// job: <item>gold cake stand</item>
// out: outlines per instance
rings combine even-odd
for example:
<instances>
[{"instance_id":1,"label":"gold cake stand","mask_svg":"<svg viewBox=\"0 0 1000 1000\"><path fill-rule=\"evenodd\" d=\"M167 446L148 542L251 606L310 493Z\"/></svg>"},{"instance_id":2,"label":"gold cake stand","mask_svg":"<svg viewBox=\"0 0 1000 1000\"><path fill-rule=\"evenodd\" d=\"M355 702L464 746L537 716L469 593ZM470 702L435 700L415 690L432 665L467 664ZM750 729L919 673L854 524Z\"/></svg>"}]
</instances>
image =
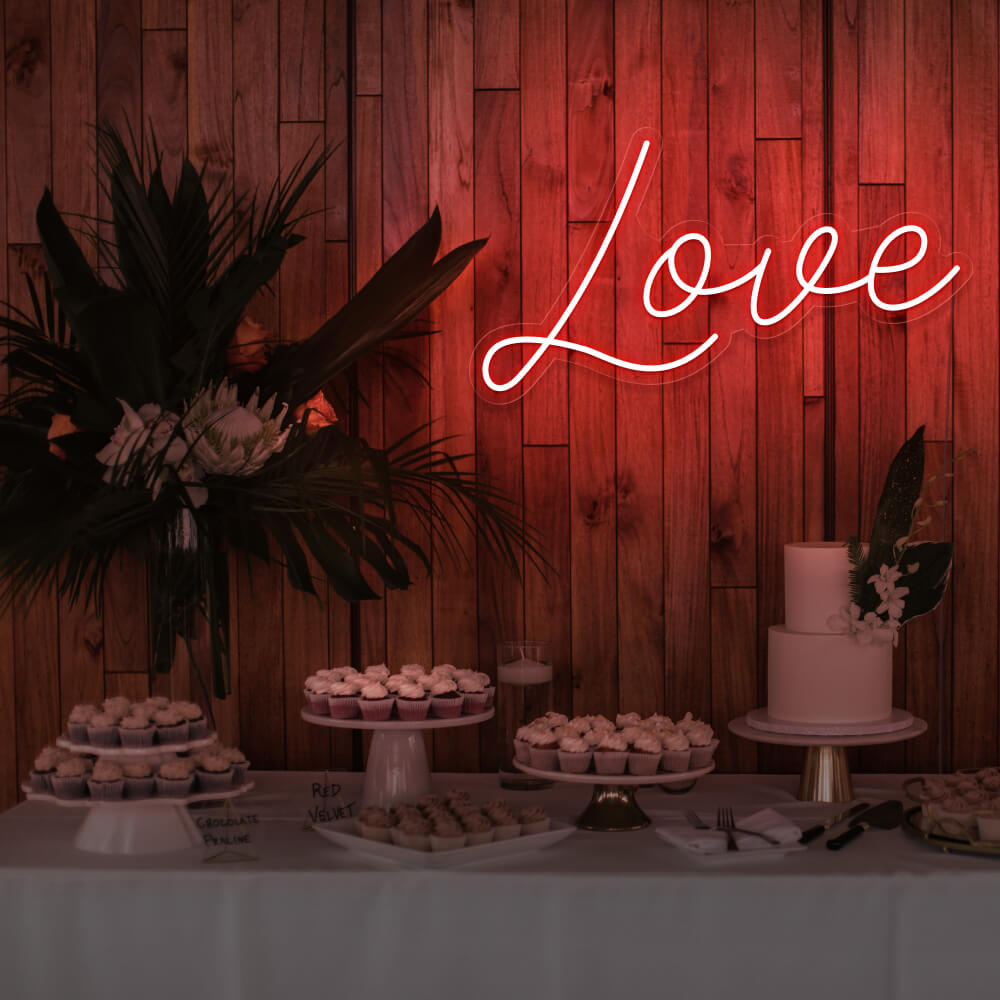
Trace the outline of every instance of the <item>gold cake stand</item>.
<instances>
[{"instance_id":1,"label":"gold cake stand","mask_svg":"<svg viewBox=\"0 0 1000 1000\"><path fill-rule=\"evenodd\" d=\"M557 770L537 769L514 759L514 765L524 773L555 782L582 784L592 786L591 800L575 822L580 829L604 832L623 832L643 829L652 822L636 802L635 791L641 787L681 784L692 787L696 780L715 769L714 761L704 767L681 772L658 772L650 776L622 775L608 775L593 773L574 774Z\"/></svg>"},{"instance_id":2,"label":"gold cake stand","mask_svg":"<svg viewBox=\"0 0 1000 1000\"><path fill-rule=\"evenodd\" d=\"M799 800L835 803L852 801L854 797L850 772L845 749L851 747L886 745L916 738L927 730L927 722L915 717L906 728L881 733L850 735L813 735L770 732L753 727L747 721L746 715L729 722L728 729L738 737L761 743L806 748L806 753L797 796Z\"/></svg>"}]
</instances>

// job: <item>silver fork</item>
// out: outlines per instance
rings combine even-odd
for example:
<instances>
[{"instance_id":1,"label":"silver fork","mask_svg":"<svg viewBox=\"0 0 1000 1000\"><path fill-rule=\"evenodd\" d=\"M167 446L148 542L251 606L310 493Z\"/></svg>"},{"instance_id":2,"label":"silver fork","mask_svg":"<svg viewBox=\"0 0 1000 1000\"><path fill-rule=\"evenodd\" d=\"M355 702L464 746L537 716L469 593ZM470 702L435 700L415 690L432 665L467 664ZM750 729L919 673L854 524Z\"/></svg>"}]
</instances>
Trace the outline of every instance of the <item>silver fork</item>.
<instances>
[{"instance_id":1,"label":"silver fork","mask_svg":"<svg viewBox=\"0 0 1000 1000\"><path fill-rule=\"evenodd\" d=\"M759 832L747 830L736 826L732 807L720 807L717 813L717 829L725 831L731 846L734 842L734 833L738 832L757 837L764 840L768 843L776 846L780 845L780 841L772 836ZM729 846L726 850L732 850L736 847Z\"/></svg>"},{"instance_id":2,"label":"silver fork","mask_svg":"<svg viewBox=\"0 0 1000 1000\"><path fill-rule=\"evenodd\" d=\"M716 824L716 828L725 832L727 836L727 852L736 851L737 847L733 830L734 828L734 818L731 808L727 807L719 807L717 811Z\"/></svg>"}]
</instances>

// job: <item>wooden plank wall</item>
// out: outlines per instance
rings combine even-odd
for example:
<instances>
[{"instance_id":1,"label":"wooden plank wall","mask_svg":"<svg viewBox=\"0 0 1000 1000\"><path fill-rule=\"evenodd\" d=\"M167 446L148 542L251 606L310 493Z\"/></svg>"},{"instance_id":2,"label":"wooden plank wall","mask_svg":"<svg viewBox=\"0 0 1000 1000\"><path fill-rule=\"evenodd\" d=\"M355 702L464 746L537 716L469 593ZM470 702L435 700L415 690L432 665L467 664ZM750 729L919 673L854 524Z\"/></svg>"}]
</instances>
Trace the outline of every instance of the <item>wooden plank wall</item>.
<instances>
[{"instance_id":1,"label":"wooden plank wall","mask_svg":"<svg viewBox=\"0 0 1000 1000\"><path fill-rule=\"evenodd\" d=\"M477 663L491 671L497 639L526 632L555 641L558 705L570 712L695 711L723 730L728 719L763 701L767 626L783 619L782 543L866 531L887 461L905 434L926 423L931 469L947 473L953 454L971 447L930 530L958 546L950 594L936 615L910 626L896 657L896 698L932 723L928 735L910 746L859 755L863 767L928 769L997 762L1000 728L998 670L998 7L993 0L434 0L3 0L0 21L6 72L0 82L0 298L24 302L22 273L40 266L32 211L46 184L64 211L103 215L87 123L97 120L155 130L171 176L183 151L240 191L267 184L315 142L343 143L308 195L307 242L291 252L275 291L254 303L256 317L285 340L304 336L440 205L446 248L479 235L491 238L472 268L429 312L441 334L412 348L430 386L362 368L361 432L384 442L427 420L476 458L468 466L518 499L544 539L556 572L546 577L527 566L521 582L499 568L466 531L469 559L361 611L361 661ZM780 337L748 329L745 297L703 302L662 325L643 312L638 295L662 234L685 222L714 238L713 279L742 274L769 245L777 261L764 293L765 309L787 301L800 230L827 210L842 228L837 280L860 274L888 219L905 214L933 219L941 252L962 251L971 263L972 279L934 313L892 320L856 303L808 313ZM104 621L49 594L0 617L0 809L15 801L17 780L73 702L149 690L143 669L148 628L142 567L121 565L111 577ZM225 730L260 767L349 766L352 741L307 730L298 719L298 692L306 672L350 659L349 610L332 596L325 610L290 590L277 571L248 575L233 564L234 698L216 708ZM525 397L501 407L473 390L469 362L484 334L506 323L540 325L563 310L568 286L606 231L637 136L659 133L662 150L645 196L628 217L569 328L569 337L623 356L670 359L715 328L733 341L712 365L679 382L640 387L558 359ZM439 733L432 749L439 769L487 769L496 763L491 730ZM796 756L723 738L719 764L731 770L794 769ZM197 692L184 669L164 689Z\"/></svg>"}]
</instances>

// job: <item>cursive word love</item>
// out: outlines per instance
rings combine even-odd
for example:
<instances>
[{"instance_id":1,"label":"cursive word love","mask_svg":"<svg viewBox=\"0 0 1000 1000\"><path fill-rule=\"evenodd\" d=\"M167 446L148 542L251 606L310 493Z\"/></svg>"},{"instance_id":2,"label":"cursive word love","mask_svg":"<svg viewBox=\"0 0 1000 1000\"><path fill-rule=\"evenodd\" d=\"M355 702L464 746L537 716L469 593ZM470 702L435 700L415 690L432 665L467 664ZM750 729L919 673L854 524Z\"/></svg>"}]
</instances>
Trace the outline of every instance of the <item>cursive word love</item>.
<instances>
[{"instance_id":1,"label":"cursive word love","mask_svg":"<svg viewBox=\"0 0 1000 1000\"><path fill-rule=\"evenodd\" d=\"M727 284L707 285L712 259L711 241L699 232L687 232L677 237L649 268L641 297L647 314L665 320L685 312L697 299L718 296L750 284L749 311L752 320L758 327L770 327L788 318L810 295L839 296L864 288L871 302L884 312L894 313L911 309L934 297L954 281L961 269L957 264L927 288L902 301L889 301L881 296L876 285L880 276L904 272L918 265L926 256L929 242L926 230L917 224L900 225L887 234L874 251L867 272L844 284L826 285L820 283L836 253L840 240L837 229L821 224L806 237L797 258L795 272L798 291L786 305L769 315L760 312L760 292L773 251L766 247L753 267ZM593 258L562 314L544 336L519 333L499 340L485 352L480 369L485 386L500 394L516 389L551 349L588 356L617 369L643 373L661 373L683 368L705 354L720 337L713 331L690 352L667 362L647 363L620 358L583 343L559 338L587 290L611 246L646 165L651 143L644 139L615 214ZM506 378L494 378L493 363L501 352L533 344L535 349L514 374ZM676 289L685 294L675 305L660 307L653 300L654 284L665 270ZM679 273L677 258L681 251L690 247L699 255L701 268L693 284ZM917 248L909 257L897 263L886 263L894 247L909 236L917 238ZM814 249L823 250L819 260L807 275L807 262Z\"/></svg>"}]
</instances>

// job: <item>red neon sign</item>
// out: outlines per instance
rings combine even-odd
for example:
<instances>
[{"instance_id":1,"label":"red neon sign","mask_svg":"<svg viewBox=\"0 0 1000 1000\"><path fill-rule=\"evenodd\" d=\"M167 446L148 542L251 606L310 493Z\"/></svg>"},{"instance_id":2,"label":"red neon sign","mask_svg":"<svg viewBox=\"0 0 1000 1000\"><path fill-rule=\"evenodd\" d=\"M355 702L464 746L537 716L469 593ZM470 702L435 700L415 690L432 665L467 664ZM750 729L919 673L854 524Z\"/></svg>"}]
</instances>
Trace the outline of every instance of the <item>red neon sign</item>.
<instances>
[{"instance_id":1,"label":"red neon sign","mask_svg":"<svg viewBox=\"0 0 1000 1000\"><path fill-rule=\"evenodd\" d=\"M773 251L768 247L762 251L756 264L734 280L713 286L707 284L712 261L712 247L708 238L697 232L684 232L650 266L642 291L643 305L649 316L664 320L680 315L698 299L719 296L750 284L749 313L755 326L767 328L783 322L811 296L842 296L864 288L872 305L890 314L911 310L938 295L956 280L963 267L955 263L931 285L911 296L894 302L883 298L876 287L879 276L906 272L925 259L930 241L925 227L912 223L897 226L885 236L874 251L867 271L847 283L827 286L820 283L836 253L841 238L835 226L819 225L804 239L796 261L795 274L798 290L782 308L768 316L760 312L760 292ZM619 357L585 344L561 339L561 335L609 251L649 159L651 140L643 140L627 183L608 228L568 304L544 336L520 332L501 338L486 350L479 369L485 386L497 393L509 393L518 387L551 349L587 356L615 369L640 373L665 373L687 367L704 355L720 338L714 331L689 352L672 360L648 363ZM526 344L535 348L510 377L494 377L493 365L500 352L518 350ZM677 304L661 308L653 302L654 287L664 268L675 289L685 294ZM700 270L693 283L679 273L677 255L689 245L699 248ZM895 248L909 237L916 237L917 249L900 262L884 263ZM827 243L817 264L806 274L807 262L816 247L822 249L823 241Z\"/></svg>"}]
</instances>

